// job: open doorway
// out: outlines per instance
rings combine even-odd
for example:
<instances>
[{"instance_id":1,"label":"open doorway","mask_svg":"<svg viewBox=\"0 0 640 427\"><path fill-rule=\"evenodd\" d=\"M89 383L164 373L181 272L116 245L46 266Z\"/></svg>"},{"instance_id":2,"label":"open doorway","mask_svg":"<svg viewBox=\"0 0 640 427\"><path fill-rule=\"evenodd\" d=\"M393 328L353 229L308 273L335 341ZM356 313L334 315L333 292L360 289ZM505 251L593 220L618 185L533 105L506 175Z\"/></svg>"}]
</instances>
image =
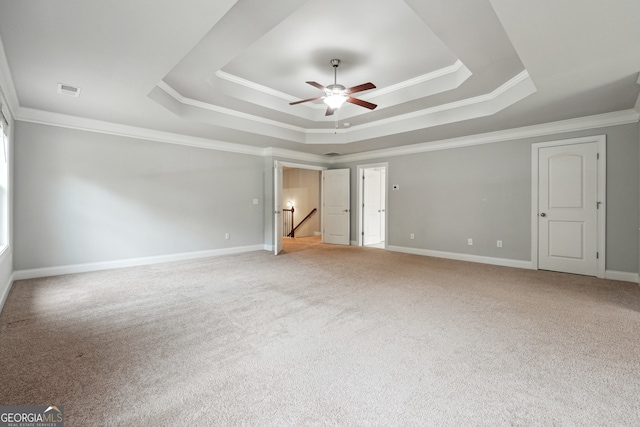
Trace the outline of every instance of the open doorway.
<instances>
[{"instance_id":1,"label":"open doorway","mask_svg":"<svg viewBox=\"0 0 640 427\"><path fill-rule=\"evenodd\" d=\"M358 212L357 216L358 220L358 245L381 248L386 248L387 223L387 182L388 162L376 164L364 165L358 166Z\"/></svg>"},{"instance_id":2,"label":"open doorway","mask_svg":"<svg viewBox=\"0 0 640 427\"><path fill-rule=\"evenodd\" d=\"M274 215L274 251L276 255L282 250L284 238L291 238L307 236L314 236L320 232L322 226L320 211L320 171L327 169L322 167L285 162L275 160L274 165L275 170L274 181L274 204L275 208Z\"/></svg>"},{"instance_id":3,"label":"open doorway","mask_svg":"<svg viewBox=\"0 0 640 427\"><path fill-rule=\"evenodd\" d=\"M287 167L283 167L283 176L282 201L285 213L284 218L283 237L294 238L298 238L316 236L320 236L320 171L316 170Z\"/></svg>"}]
</instances>

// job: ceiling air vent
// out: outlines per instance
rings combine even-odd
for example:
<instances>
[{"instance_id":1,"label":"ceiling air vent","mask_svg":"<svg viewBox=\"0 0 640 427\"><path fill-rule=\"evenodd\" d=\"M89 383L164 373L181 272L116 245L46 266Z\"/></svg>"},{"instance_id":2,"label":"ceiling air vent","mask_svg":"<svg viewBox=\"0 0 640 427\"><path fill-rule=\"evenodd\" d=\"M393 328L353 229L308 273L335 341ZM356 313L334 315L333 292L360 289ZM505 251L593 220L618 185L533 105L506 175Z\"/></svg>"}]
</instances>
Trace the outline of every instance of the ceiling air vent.
<instances>
[{"instance_id":1,"label":"ceiling air vent","mask_svg":"<svg viewBox=\"0 0 640 427\"><path fill-rule=\"evenodd\" d=\"M328 152L330 153L325 153L324 156L331 156L329 157L340 156L341 154L342 153L332 152Z\"/></svg>"},{"instance_id":2,"label":"ceiling air vent","mask_svg":"<svg viewBox=\"0 0 640 427\"><path fill-rule=\"evenodd\" d=\"M72 86L66 84L58 83L58 93L61 94L75 97L79 97L81 90L81 88Z\"/></svg>"}]
</instances>

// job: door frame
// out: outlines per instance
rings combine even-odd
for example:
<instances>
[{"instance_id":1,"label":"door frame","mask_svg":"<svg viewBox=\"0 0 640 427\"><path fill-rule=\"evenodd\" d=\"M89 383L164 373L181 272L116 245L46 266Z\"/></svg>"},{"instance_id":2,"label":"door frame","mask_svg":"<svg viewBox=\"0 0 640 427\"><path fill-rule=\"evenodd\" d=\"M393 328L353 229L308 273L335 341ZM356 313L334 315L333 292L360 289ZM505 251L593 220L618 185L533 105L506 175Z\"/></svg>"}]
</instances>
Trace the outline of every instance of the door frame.
<instances>
[{"instance_id":1,"label":"door frame","mask_svg":"<svg viewBox=\"0 0 640 427\"><path fill-rule=\"evenodd\" d=\"M539 208L538 204L539 200L539 149L544 148L589 143L596 143L598 153L597 166L597 200L601 203L600 207L597 211L597 227L596 246L598 254L596 270L598 278L605 278L606 264L606 135L591 136L537 143L532 144L532 179L531 183L532 187L531 198L531 265L533 270L538 270L538 244L539 240L538 220Z\"/></svg>"},{"instance_id":2,"label":"door frame","mask_svg":"<svg viewBox=\"0 0 640 427\"><path fill-rule=\"evenodd\" d=\"M385 190L385 215L384 217L385 225L384 248L387 249L388 235L388 216L389 212L388 205L388 197L389 167L388 162L382 162L380 163L357 165L357 177L358 181L357 188L357 202L356 206L357 228L357 246L363 246L364 244L363 234L364 228L363 214L364 188L363 178L365 169L384 167L385 171L384 192Z\"/></svg>"},{"instance_id":3,"label":"door frame","mask_svg":"<svg viewBox=\"0 0 640 427\"><path fill-rule=\"evenodd\" d=\"M291 168L312 170L316 171L320 171L328 169L327 167L297 163L290 162L278 160L274 160L274 188L275 186L275 169L279 166ZM275 218L271 217L274 222L273 239L274 247L276 246L277 232L275 225ZM275 206L277 206L276 195L274 190L273 199L273 204L274 208L271 212L275 212ZM320 224L321 230L323 225L322 222L322 214L320 217ZM280 195L282 195L282 182L280 182ZM322 192L322 180L320 180L321 190ZM322 209L322 206L319 207ZM276 215L275 213L272 215Z\"/></svg>"}]
</instances>

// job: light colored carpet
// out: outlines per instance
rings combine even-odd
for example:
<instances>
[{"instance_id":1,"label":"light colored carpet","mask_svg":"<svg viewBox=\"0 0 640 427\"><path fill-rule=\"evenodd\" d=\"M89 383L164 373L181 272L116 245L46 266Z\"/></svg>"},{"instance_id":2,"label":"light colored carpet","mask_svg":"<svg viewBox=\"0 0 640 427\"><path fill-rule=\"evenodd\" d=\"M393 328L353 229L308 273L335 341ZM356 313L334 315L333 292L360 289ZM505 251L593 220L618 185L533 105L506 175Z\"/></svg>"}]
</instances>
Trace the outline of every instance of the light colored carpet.
<instances>
[{"instance_id":1,"label":"light colored carpet","mask_svg":"<svg viewBox=\"0 0 640 427\"><path fill-rule=\"evenodd\" d=\"M0 318L0 405L64 405L67 426L277 425L640 425L640 290L637 285L550 272L521 270L388 252L376 249L324 245L297 239L287 242L285 253L277 257L263 251L199 260L15 282Z\"/></svg>"}]
</instances>

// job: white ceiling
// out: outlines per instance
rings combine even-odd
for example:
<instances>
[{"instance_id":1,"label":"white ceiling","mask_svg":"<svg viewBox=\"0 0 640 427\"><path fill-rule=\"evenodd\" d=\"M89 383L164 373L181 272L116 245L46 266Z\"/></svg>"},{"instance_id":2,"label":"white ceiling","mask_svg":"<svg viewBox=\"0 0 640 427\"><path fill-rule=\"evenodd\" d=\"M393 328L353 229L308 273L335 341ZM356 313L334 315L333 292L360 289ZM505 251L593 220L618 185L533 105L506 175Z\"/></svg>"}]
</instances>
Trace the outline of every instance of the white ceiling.
<instances>
[{"instance_id":1,"label":"white ceiling","mask_svg":"<svg viewBox=\"0 0 640 427\"><path fill-rule=\"evenodd\" d=\"M102 1L94 0L0 0L0 36L16 96L16 116L55 113L220 141L262 147L277 147L318 154L337 152L345 154L413 144L632 109L640 91L637 81L640 68L640 2L636 0L381 0L281 0L272 3L261 0ZM355 95L379 106L374 111L348 104L327 118L321 101L290 106L291 101L323 95L305 81L333 84L332 58L339 58L338 82L348 87L372 81L378 88ZM83 88L79 99L56 93L58 82Z\"/></svg>"}]
</instances>

